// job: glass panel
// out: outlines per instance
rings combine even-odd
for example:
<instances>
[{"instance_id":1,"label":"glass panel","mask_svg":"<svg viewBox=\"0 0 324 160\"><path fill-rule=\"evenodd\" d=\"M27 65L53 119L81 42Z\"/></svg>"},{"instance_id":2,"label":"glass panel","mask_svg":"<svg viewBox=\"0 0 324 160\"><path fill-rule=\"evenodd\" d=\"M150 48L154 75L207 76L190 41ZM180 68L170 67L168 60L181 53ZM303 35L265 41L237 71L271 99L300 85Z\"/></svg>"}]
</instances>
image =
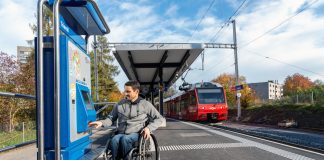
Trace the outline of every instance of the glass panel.
<instances>
[{"instance_id":1,"label":"glass panel","mask_svg":"<svg viewBox=\"0 0 324 160\"><path fill-rule=\"evenodd\" d=\"M190 95L190 105L196 105L196 96L194 95Z\"/></svg>"},{"instance_id":2,"label":"glass panel","mask_svg":"<svg viewBox=\"0 0 324 160\"><path fill-rule=\"evenodd\" d=\"M215 88L211 89L207 88L209 89L197 89L198 93L198 99L200 104L210 104L221 103L225 103L225 100L223 90L222 88Z\"/></svg>"},{"instance_id":3,"label":"glass panel","mask_svg":"<svg viewBox=\"0 0 324 160\"><path fill-rule=\"evenodd\" d=\"M89 97L90 97L88 93L89 92L83 91L81 91L84 102L86 105L86 109L89 110L94 110L93 106L92 105Z\"/></svg>"}]
</instances>

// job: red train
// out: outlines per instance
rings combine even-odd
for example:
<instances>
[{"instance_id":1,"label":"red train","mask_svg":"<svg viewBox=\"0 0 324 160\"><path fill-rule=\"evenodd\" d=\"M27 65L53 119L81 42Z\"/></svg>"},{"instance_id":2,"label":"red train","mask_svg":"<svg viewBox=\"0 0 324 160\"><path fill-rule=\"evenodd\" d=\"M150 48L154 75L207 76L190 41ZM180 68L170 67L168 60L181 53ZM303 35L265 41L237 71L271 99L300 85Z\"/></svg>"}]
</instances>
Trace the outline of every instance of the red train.
<instances>
[{"instance_id":1,"label":"red train","mask_svg":"<svg viewBox=\"0 0 324 160\"><path fill-rule=\"evenodd\" d=\"M218 121L227 120L228 110L225 91L223 87L219 84L208 82L198 83L190 86L186 91L173 96L166 99L164 99L164 107L166 110L167 117L185 120L194 121L214 121L212 122Z\"/></svg>"}]
</instances>

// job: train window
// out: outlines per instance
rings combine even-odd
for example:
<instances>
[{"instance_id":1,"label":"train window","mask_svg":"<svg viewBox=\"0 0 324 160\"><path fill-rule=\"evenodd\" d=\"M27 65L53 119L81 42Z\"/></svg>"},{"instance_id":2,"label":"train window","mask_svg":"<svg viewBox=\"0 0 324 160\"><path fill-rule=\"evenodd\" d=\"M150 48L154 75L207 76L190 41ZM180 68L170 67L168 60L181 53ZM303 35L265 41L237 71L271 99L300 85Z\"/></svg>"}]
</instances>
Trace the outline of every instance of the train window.
<instances>
[{"instance_id":1,"label":"train window","mask_svg":"<svg viewBox=\"0 0 324 160\"><path fill-rule=\"evenodd\" d=\"M222 88L205 88L203 89L197 89L198 93L198 100L200 104L210 104L221 103L225 103L225 101L224 94Z\"/></svg>"},{"instance_id":2,"label":"train window","mask_svg":"<svg viewBox=\"0 0 324 160\"><path fill-rule=\"evenodd\" d=\"M195 105L196 103L196 96L194 95L190 95L190 105Z\"/></svg>"},{"instance_id":3,"label":"train window","mask_svg":"<svg viewBox=\"0 0 324 160\"><path fill-rule=\"evenodd\" d=\"M184 100L183 98L183 106L184 108L188 108L189 103L187 102L189 102L189 98L185 98Z\"/></svg>"},{"instance_id":4,"label":"train window","mask_svg":"<svg viewBox=\"0 0 324 160\"><path fill-rule=\"evenodd\" d=\"M180 101L177 101L176 104L176 109L175 110L177 114L180 110Z\"/></svg>"}]
</instances>

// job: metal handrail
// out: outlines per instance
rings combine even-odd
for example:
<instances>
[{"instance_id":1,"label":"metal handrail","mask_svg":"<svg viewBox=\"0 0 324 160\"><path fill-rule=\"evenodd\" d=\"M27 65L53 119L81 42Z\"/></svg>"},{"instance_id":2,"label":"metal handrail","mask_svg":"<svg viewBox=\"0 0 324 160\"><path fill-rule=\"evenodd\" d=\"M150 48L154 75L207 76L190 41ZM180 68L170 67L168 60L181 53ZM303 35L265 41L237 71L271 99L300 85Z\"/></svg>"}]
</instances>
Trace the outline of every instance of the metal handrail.
<instances>
[{"instance_id":1,"label":"metal handrail","mask_svg":"<svg viewBox=\"0 0 324 160\"><path fill-rule=\"evenodd\" d=\"M43 6L46 1L47 0L39 0L37 10L38 10L37 19L37 96L38 94L37 99L36 101L37 105L37 120L38 118L37 124L38 128L37 133L37 139L38 153L37 151L38 156L38 160L44 160L44 109L44 99L43 74L43 19L42 21L43 15Z\"/></svg>"},{"instance_id":2,"label":"metal handrail","mask_svg":"<svg viewBox=\"0 0 324 160\"><path fill-rule=\"evenodd\" d=\"M21 94L17 93L5 92L0 92L0 96L9 97L19 98L28 99L36 100L36 97L33 95Z\"/></svg>"},{"instance_id":3,"label":"metal handrail","mask_svg":"<svg viewBox=\"0 0 324 160\"><path fill-rule=\"evenodd\" d=\"M55 76L54 81L54 100L55 98L54 105L54 127L55 133L54 131L55 145L55 158L56 160L60 160L61 158L61 153L60 146L61 148L60 141L60 25L59 18L60 20L59 13L59 7L62 0L55 0L54 3L53 9L54 23L54 72Z\"/></svg>"},{"instance_id":4,"label":"metal handrail","mask_svg":"<svg viewBox=\"0 0 324 160\"><path fill-rule=\"evenodd\" d=\"M114 105L118 103L116 102L97 102L92 104L96 105Z\"/></svg>"},{"instance_id":5,"label":"metal handrail","mask_svg":"<svg viewBox=\"0 0 324 160\"><path fill-rule=\"evenodd\" d=\"M105 109L110 106L112 106L116 104L115 102L104 102L100 103L93 103L96 105L100 105L104 104L106 105L96 111L96 115L100 113Z\"/></svg>"}]
</instances>

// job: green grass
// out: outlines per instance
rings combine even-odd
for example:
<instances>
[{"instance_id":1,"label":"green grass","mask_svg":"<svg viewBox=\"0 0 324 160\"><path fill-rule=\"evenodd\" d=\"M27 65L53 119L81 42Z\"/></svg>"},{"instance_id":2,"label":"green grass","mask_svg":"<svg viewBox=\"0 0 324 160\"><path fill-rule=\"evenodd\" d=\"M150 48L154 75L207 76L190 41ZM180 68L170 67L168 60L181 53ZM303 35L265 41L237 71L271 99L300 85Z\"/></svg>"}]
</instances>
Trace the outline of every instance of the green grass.
<instances>
[{"instance_id":1,"label":"green grass","mask_svg":"<svg viewBox=\"0 0 324 160\"><path fill-rule=\"evenodd\" d=\"M0 132L0 148L4 148L8 146L19 144L24 142L23 139L23 132L21 131L14 131L10 132ZM25 142L28 141L37 139L36 138L36 131L35 129L31 129L29 130L25 130L25 137L24 135Z\"/></svg>"}]
</instances>

